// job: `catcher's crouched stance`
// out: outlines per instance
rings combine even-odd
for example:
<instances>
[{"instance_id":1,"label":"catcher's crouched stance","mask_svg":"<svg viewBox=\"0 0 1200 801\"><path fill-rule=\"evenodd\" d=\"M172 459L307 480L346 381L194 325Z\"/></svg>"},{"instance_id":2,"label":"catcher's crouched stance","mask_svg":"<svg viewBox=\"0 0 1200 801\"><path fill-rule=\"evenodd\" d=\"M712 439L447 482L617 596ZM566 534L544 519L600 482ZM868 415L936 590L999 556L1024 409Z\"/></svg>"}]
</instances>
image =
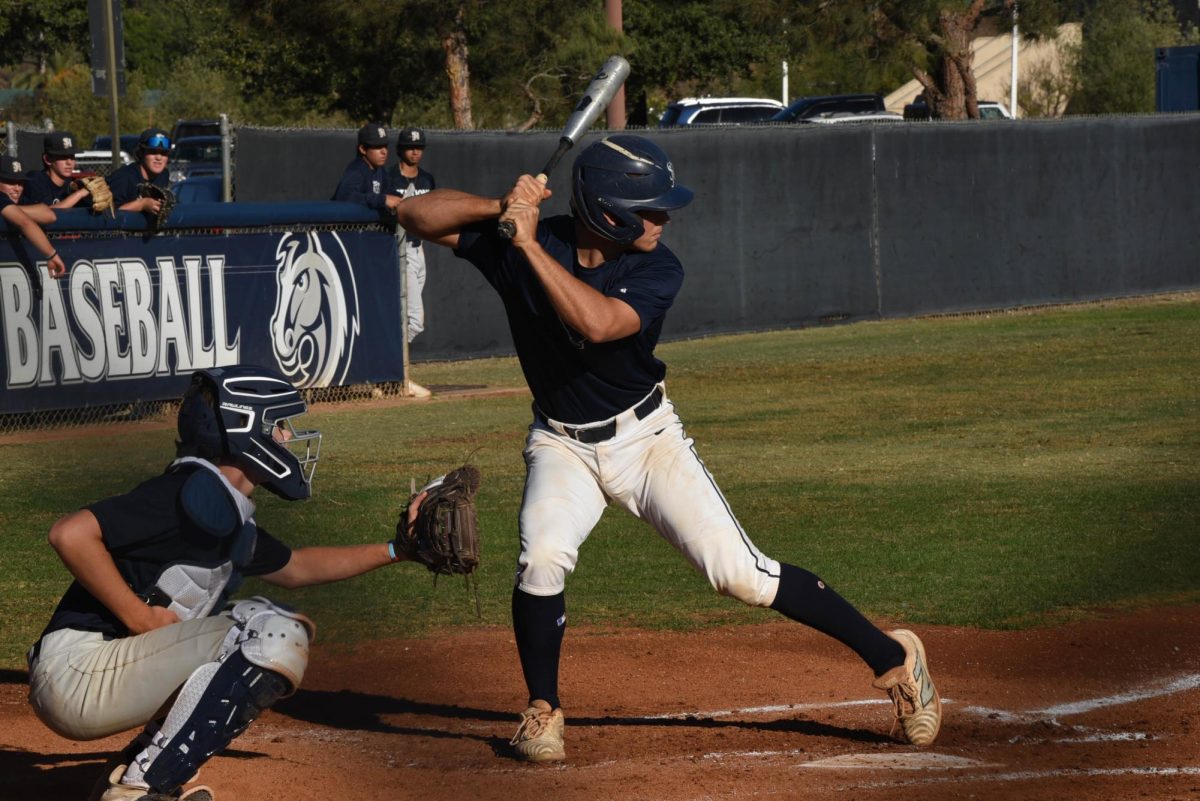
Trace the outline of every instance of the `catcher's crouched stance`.
<instances>
[{"instance_id":1,"label":"catcher's crouched stance","mask_svg":"<svg viewBox=\"0 0 1200 801\"><path fill-rule=\"evenodd\" d=\"M298 430L293 422L307 411L305 400L280 374L259 367L237 366L196 372L180 406L176 458L164 471L125 494L95 502L56 521L48 537L74 579L29 657L30 701L38 716L54 731L73 740L90 740L145 726L125 750L110 761L91 796L106 801L210 801L214 793L203 785L184 789L202 763L228 746L263 710L296 691L304 675L316 626L291 607L260 597L228 603L244 576L257 576L269 584L291 588L345 579L405 558L392 543L292 549L257 524L251 494L258 484L289 501L309 498L321 440L319 431Z\"/></svg>"}]
</instances>

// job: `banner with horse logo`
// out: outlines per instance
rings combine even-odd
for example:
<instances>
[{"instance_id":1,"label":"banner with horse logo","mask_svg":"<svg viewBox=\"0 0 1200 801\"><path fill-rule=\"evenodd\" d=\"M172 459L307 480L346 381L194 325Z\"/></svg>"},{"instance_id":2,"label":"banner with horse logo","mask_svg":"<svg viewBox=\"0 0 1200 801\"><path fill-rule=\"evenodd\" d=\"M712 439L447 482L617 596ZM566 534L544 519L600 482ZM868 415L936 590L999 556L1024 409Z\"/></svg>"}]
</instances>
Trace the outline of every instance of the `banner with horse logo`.
<instances>
[{"instance_id":1,"label":"banner with horse logo","mask_svg":"<svg viewBox=\"0 0 1200 801\"><path fill-rule=\"evenodd\" d=\"M188 375L195 369L245 362L276 368L302 388L403 380L403 320L396 237L386 230L330 230L324 227L268 232L181 233L175 236L129 236L59 239L54 242L69 267L66 276L53 281L20 241L0 240L0 375L3 379L0 414L174 398L185 388Z\"/></svg>"}]
</instances>

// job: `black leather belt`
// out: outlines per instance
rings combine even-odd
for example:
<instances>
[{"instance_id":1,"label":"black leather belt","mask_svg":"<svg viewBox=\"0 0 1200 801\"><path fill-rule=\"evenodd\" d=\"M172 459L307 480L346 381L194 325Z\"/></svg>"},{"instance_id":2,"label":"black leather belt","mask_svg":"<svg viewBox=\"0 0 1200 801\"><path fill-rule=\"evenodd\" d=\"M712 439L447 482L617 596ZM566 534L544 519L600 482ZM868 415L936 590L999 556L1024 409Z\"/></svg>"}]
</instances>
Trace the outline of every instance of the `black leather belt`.
<instances>
[{"instance_id":1,"label":"black leather belt","mask_svg":"<svg viewBox=\"0 0 1200 801\"><path fill-rule=\"evenodd\" d=\"M582 443L593 444L605 441L615 436L617 427L616 418L603 425L588 427L575 427L563 425L560 429L551 427L557 432ZM663 395L661 387L656 387L654 391L644 400L635 407L633 411L637 419L644 419L661 405ZM543 413L535 408L535 414L538 420L544 424L549 425L549 421Z\"/></svg>"}]
</instances>

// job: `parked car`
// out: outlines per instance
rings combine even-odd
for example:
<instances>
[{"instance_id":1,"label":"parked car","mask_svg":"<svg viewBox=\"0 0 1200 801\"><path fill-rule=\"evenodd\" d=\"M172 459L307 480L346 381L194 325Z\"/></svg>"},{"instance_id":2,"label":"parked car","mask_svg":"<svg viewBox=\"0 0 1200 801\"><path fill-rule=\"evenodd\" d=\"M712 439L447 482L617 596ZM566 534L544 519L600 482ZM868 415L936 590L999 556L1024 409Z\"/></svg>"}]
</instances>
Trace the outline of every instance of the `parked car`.
<instances>
[{"instance_id":1,"label":"parked car","mask_svg":"<svg viewBox=\"0 0 1200 801\"><path fill-rule=\"evenodd\" d=\"M107 177L113 170L112 163L112 153L111 149L76 151L75 168L78 172L96 173ZM121 150L118 155L121 165L132 163L133 159L128 152Z\"/></svg>"},{"instance_id":2,"label":"parked car","mask_svg":"<svg viewBox=\"0 0 1200 801\"><path fill-rule=\"evenodd\" d=\"M980 115L979 119L983 120L1004 119L1012 119L1012 115L1004 104L996 101L978 100L977 105ZM920 99L904 106L903 117L907 120L928 120L936 118L924 100Z\"/></svg>"},{"instance_id":3,"label":"parked car","mask_svg":"<svg viewBox=\"0 0 1200 801\"><path fill-rule=\"evenodd\" d=\"M220 136L205 135L199 136L184 137L174 142L169 169L170 180L173 185L195 177L214 175L218 177L222 176L222 140Z\"/></svg>"},{"instance_id":4,"label":"parked car","mask_svg":"<svg viewBox=\"0 0 1200 801\"><path fill-rule=\"evenodd\" d=\"M821 125L840 124L861 124L883 122L903 122L905 118L900 114L894 112L882 111L880 112L835 112L827 115L808 118L796 121L802 124L817 124Z\"/></svg>"},{"instance_id":5,"label":"parked car","mask_svg":"<svg viewBox=\"0 0 1200 801\"><path fill-rule=\"evenodd\" d=\"M1012 119L1012 115L1004 104L996 101L988 101L980 100L977 104L980 114L980 119Z\"/></svg>"},{"instance_id":6,"label":"parked car","mask_svg":"<svg viewBox=\"0 0 1200 801\"><path fill-rule=\"evenodd\" d=\"M137 147L139 136L138 134L119 134L120 151L131 154L135 152ZM93 150L111 151L112 147L112 137L109 135L96 136L92 145Z\"/></svg>"},{"instance_id":7,"label":"parked car","mask_svg":"<svg viewBox=\"0 0 1200 801\"><path fill-rule=\"evenodd\" d=\"M810 121L816 118L827 118L832 115L849 113L856 114L885 112L884 97L878 94L843 94L845 95L811 96L798 98L770 118L770 122L783 122L790 123Z\"/></svg>"},{"instance_id":8,"label":"parked car","mask_svg":"<svg viewBox=\"0 0 1200 801\"><path fill-rule=\"evenodd\" d=\"M220 119L179 119L172 130L170 138L173 143L177 143L181 139L196 136L221 136Z\"/></svg>"},{"instance_id":9,"label":"parked car","mask_svg":"<svg viewBox=\"0 0 1200 801\"><path fill-rule=\"evenodd\" d=\"M687 98L669 103L657 125L662 128L696 125L732 125L762 122L782 109L784 105L779 101L767 98L723 97Z\"/></svg>"}]
</instances>

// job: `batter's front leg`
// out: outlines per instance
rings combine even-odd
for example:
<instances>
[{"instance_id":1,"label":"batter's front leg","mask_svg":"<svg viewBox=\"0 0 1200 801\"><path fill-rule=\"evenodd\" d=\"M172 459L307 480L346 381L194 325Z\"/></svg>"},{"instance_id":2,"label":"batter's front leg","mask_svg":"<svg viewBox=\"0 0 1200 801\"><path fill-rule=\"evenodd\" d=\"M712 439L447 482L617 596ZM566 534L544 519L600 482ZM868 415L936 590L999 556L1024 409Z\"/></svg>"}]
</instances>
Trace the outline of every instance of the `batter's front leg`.
<instances>
[{"instance_id":1,"label":"batter's front leg","mask_svg":"<svg viewBox=\"0 0 1200 801\"><path fill-rule=\"evenodd\" d=\"M527 475L520 517L521 550L512 602L514 634L530 700L512 744L521 758L539 762L559 760L565 757L562 734L564 722L558 691L560 652L566 625L565 580L575 567L579 549L601 516L607 502L586 459L587 448L536 426L528 436L525 452Z\"/></svg>"}]
</instances>

